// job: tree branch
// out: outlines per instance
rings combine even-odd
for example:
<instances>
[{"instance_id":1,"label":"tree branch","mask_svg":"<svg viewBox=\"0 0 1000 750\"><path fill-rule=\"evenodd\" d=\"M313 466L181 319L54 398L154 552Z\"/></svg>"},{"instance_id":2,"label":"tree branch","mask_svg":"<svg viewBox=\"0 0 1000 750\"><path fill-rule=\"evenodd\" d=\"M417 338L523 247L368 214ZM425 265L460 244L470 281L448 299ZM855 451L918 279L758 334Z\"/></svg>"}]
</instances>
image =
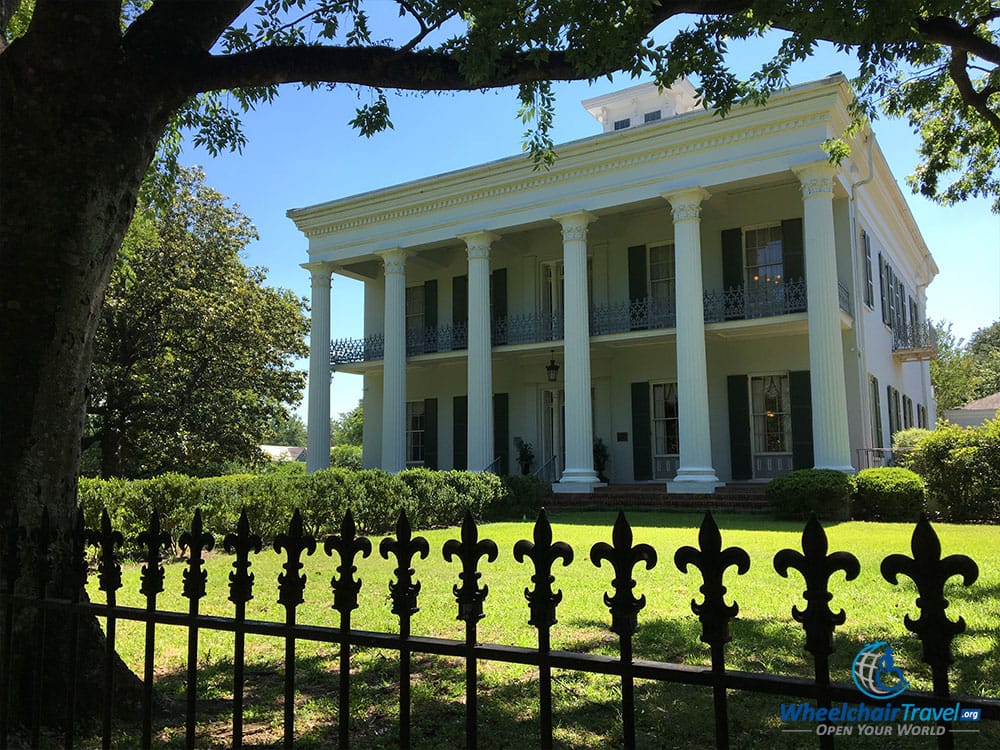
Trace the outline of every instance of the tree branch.
<instances>
[{"instance_id":1,"label":"tree branch","mask_svg":"<svg viewBox=\"0 0 1000 750\"><path fill-rule=\"evenodd\" d=\"M195 49L207 52L229 26L254 0L155 0L152 6L138 17L129 28L126 37L126 43L165 49L175 47L181 50Z\"/></svg>"},{"instance_id":2,"label":"tree branch","mask_svg":"<svg viewBox=\"0 0 1000 750\"><path fill-rule=\"evenodd\" d=\"M990 125L996 132L1000 134L1000 116L988 106L988 93L977 92L968 75L967 67L968 59L968 52L953 48L949 65L949 73L957 88L964 102L977 111Z\"/></svg>"},{"instance_id":3,"label":"tree branch","mask_svg":"<svg viewBox=\"0 0 1000 750\"><path fill-rule=\"evenodd\" d=\"M939 16L917 20L917 29L926 41L946 46L954 50L963 50L981 59L1000 65L1000 46L983 38L976 33L975 27L964 27L953 18Z\"/></svg>"}]
</instances>

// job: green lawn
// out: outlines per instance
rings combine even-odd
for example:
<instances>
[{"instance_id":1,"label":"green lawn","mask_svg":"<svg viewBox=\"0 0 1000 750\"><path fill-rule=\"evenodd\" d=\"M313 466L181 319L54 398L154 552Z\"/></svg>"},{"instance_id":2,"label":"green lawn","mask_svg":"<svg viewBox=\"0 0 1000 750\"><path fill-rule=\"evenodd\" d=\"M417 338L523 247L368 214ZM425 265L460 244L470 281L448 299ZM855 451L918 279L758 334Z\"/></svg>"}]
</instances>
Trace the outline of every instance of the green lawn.
<instances>
[{"instance_id":1,"label":"green lawn","mask_svg":"<svg viewBox=\"0 0 1000 750\"><path fill-rule=\"evenodd\" d=\"M736 514L717 516L724 544L744 547L752 559L749 573L737 577L731 568L726 583L740 610L726 656L730 668L811 677L810 662L802 649L803 632L790 616L791 605L804 606L802 577L780 578L770 562L779 548L800 548L801 525ZM861 644L877 639L889 641L914 688L929 689L929 672L919 660L919 643L902 627L903 614L917 615L914 586L905 577L899 587L886 583L878 571L883 556L910 552L912 525L851 522L827 525L831 549L852 551L861 562L860 578L847 584L840 573L832 579L833 607L847 610L847 623L837 631L832 679L848 682L851 662ZM682 575L672 563L677 547L697 544L698 515L636 511L629 514L636 540L654 546L660 561L651 571L635 567L636 594L647 596L635 642L636 658L708 665L708 648L699 642L700 627L689 606L702 580L696 570ZM952 673L955 693L1000 696L1000 527L954 526L936 525L945 555L962 552L979 562L980 579L967 590L954 578L947 591L953 617L964 616L969 629L954 641L958 657ZM588 559L595 541L611 541L611 512L553 512L554 538L571 544L577 557L569 567L555 568L556 586L565 592L552 635L552 648L617 655L617 637L608 631L610 616L601 598L614 574L607 563L599 570ZM482 580L490 589L478 635L482 641L531 647L537 642L522 591L530 585L531 565L516 563L511 550L517 540L531 537L531 523L500 523L481 526L480 536L495 540L501 552L496 563L481 563ZM620 744L619 688L616 678L557 671L553 687L557 746L604 749ZM525 666L481 663L480 721L482 749L537 746L537 685L535 671ZM653 748L701 748L711 745L711 695L708 689L639 682L637 688L639 746ZM461 662L416 655L413 695L413 747L445 748L463 745L464 688ZM359 651L354 656L352 744L366 749L396 746L397 658L393 652ZM336 646L299 643L298 747L329 747L336 742ZM282 643L275 638L248 638L247 745L272 746L281 740ZM432 549L427 560L413 562L422 589L412 634L462 639L464 631L452 594L460 565L443 561L441 547L458 529L423 531ZM201 632L201 747L228 745L232 635ZM729 706L733 748L816 747L815 736L780 733L778 698L732 692ZM161 627L158 631L158 687L166 700L158 737L165 746L182 743L185 639L182 629ZM353 626L361 629L394 632L398 627L386 595L394 563L382 560L377 551L357 563L363 584ZM299 623L337 625L329 584L338 560L326 555L319 551L305 560L306 603L297 610ZM276 602L280 558L271 551L255 557L256 593L247 617L280 620L285 612ZM209 596L201 602L203 613L231 615L227 577L232 557L218 553L207 562ZM128 664L140 671L143 645L141 627L125 623L119 629L120 652ZM161 608L186 610L188 601L180 597L182 564L170 564ZM957 747L1000 747L1000 730L984 723L982 735L958 736ZM119 602L139 606L138 566L128 566ZM837 742L842 747L887 747L885 738L849 738ZM892 747L932 747L933 740L893 738Z\"/></svg>"}]
</instances>

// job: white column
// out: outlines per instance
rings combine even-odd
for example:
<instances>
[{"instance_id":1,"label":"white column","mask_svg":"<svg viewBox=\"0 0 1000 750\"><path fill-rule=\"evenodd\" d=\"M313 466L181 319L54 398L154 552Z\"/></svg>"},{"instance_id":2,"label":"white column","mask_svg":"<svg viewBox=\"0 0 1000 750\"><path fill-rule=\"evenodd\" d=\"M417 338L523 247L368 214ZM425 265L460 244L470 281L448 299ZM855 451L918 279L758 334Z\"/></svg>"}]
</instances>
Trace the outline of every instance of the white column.
<instances>
[{"instance_id":1,"label":"white column","mask_svg":"<svg viewBox=\"0 0 1000 750\"><path fill-rule=\"evenodd\" d=\"M703 291L700 228L700 205L710 194L700 187L693 187L662 196L671 203L674 226L676 299L676 358L677 362L680 462L675 479L668 484L668 491L711 493L720 482L712 465L712 454L704 324Z\"/></svg>"},{"instance_id":2,"label":"white column","mask_svg":"<svg viewBox=\"0 0 1000 750\"><path fill-rule=\"evenodd\" d=\"M395 473L405 469L406 419L406 346L405 323L405 264L408 253L399 247L377 253L383 260L385 284L383 382L381 469Z\"/></svg>"},{"instance_id":3,"label":"white column","mask_svg":"<svg viewBox=\"0 0 1000 750\"><path fill-rule=\"evenodd\" d=\"M584 211L552 217L562 225L564 277L564 355L566 468L554 489L561 492L591 492L599 482L593 467L593 436L590 362L588 279L587 274L587 225L597 217Z\"/></svg>"},{"instance_id":4,"label":"white column","mask_svg":"<svg viewBox=\"0 0 1000 750\"><path fill-rule=\"evenodd\" d=\"M330 451L331 319L330 295L331 291L331 270L329 265L324 263L311 263L302 265L311 273L311 313L307 427L308 431L306 465L307 473L329 468L330 462Z\"/></svg>"},{"instance_id":5,"label":"white column","mask_svg":"<svg viewBox=\"0 0 1000 750\"><path fill-rule=\"evenodd\" d=\"M490 244L500 236L484 231L459 236L467 244L468 262L468 334L467 367L468 418L467 423L467 465L471 471L482 471L495 460L494 447L491 324L490 315Z\"/></svg>"},{"instance_id":6,"label":"white column","mask_svg":"<svg viewBox=\"0 0 1000 750\"><path fill-rule=\"evenodd\" d=\"M834 168L825 162L817 162L794 169L800 180L804 204L804 243L808 320L809 352L813 434L814 466L852 472L843 350L839 308L833 204L833 190Z\"/></svg>"}]
</instances>

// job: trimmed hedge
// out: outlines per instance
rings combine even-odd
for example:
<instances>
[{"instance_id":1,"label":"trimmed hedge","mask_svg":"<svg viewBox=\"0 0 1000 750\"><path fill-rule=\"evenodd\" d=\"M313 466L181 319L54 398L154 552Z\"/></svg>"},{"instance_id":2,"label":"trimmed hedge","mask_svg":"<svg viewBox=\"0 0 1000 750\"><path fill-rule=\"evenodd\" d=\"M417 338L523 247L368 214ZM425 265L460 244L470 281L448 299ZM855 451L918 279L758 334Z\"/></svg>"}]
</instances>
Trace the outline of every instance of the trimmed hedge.
<instances>
[{"instance_id":1,"label":"trimmed hedge","mask_svg":"<svg viewBox=\"0 0 1000 750\"><path fill-rule=\"evenodd\" d=\"M800 469L771 480L766 487L766 497L779 516L789 518L803 518L813 511L821 517L843 520L848 518L850 500L853 490L853 477L837 470L827 469Z\"/></svg>"},{"instance_id":2,"label":"trimmed hedge","mask_svg":"<svg viewBox=\"0 0 1000 750\"><path fill-rule=\"evenodd\" d=\"M1000 419L989 420L979 427L970 428L943 423L916 444L913 450L906 454L905 465L920 475L926 483L929 506L943 519L956 522L973 521L1000 522Z\"/></svg>"},{"instance_id":3,"label":"trimmed hedge","mask_svg":"<svg viewBox=\"0 0 1000 750\"><path fill-rule=\"evenodd\" d=\"M306 531L318 537L337 532L344 513L350 507L360 533L374 535L393 533L400 509L405 509L414 529L458 524L468 509L477 518L519 517L526 512L535 513L552 490L548 484L534 477L501 479L493 474L412 469L393 475L378 469L362 470L334 468L309 474L231 475L196 479L176 473L143 480L120 480L80 479L78 497L88 528L99 528L101 509L107 509L113 525L126 538L125 555L137 553L136 537L148 524L154 505L160 512L162 529L170 536L177 555L180 535L189 528L195 509L201 508L205 530L215 535L218 541L235 528L242 508L246 508L251 528L267 542L286 530L294 508L300 509Z\"/></svg>"},{"instance_id":4,"label":"trimmed hedge","mask_svg":"<svg viewBox=\"0 0 1000 750\"><path fill-rule=\"evenodd\" d=\"M920 476L907 469L896 467L864 469L857 474L854 481L855 488L852 500L852 517L859 520L900 521L915 521L925 508L925 492L924 483Z\"/></svg>"}]
</instances>

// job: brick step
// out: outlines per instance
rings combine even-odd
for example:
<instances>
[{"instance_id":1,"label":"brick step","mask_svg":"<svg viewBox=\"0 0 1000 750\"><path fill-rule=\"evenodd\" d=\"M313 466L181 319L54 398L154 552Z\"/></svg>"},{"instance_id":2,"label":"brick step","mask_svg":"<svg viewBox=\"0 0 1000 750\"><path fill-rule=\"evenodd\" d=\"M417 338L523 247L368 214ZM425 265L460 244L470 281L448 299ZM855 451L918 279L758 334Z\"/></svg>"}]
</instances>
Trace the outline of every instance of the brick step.
<instances>
[{"instance_id":1,"label":"brick step","mask_svg":"<svg viewBox=\"0 0 1000 750\"><path fill-rule=\"evenodd\" d=\"M688 494L684 493L668 494L661 489L659 492L611 492L607 487L604 492L586 493L556 493L546 501L546 506L552 508L655 508L679 510L725 510L755 512L769 512L770 507L762 495L724 494Z\"/></svg>"}]
</instances>

